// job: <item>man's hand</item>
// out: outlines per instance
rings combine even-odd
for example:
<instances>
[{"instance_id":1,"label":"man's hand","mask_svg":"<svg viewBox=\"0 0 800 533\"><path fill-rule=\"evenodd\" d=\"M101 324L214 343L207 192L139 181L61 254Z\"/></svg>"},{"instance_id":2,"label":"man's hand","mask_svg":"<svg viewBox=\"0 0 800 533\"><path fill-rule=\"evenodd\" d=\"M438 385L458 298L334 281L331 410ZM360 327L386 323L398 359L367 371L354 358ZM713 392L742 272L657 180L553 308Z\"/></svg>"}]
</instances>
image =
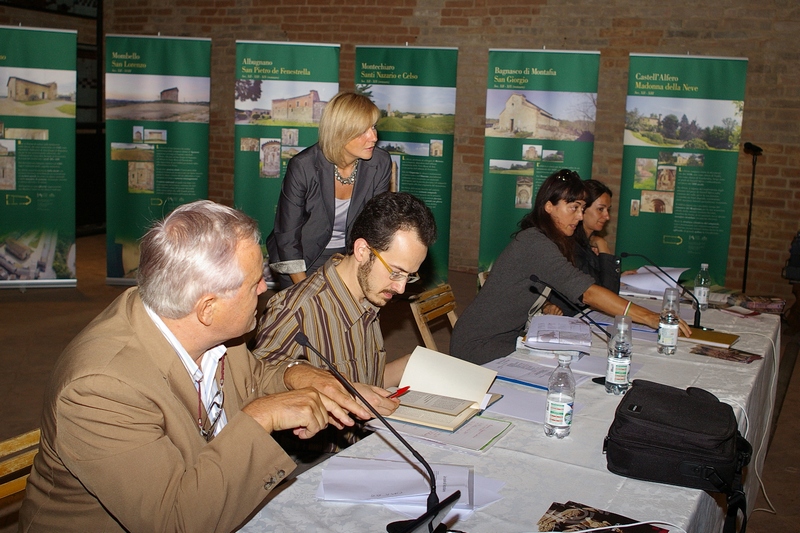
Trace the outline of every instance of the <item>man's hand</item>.
<instances>
[{"instance_id":1,"label":"man's hand","mask_svg":"<svg viewBox=\"0 0 800 533\"><path fill-rule=\"evenodd\" d=\"M400 399L393 399L389 398L390 392L382 388L361 383L353 383L356 389L381 415L386 416L392 414L400 404Z\"/></svg>"},{"instance_id":2,"label":"man's hand","mask_svg":"<svg viewBox=\"0 0 800 533\"><path fill-rule=\"evenodd\" d=\"M372 418L371 413L363 406L354 399L330 372L317 368L310 364L301 364L290 367L284 374L284 382L287 388L294 390L310 387L326 396L346 411L363 420ZM347 420L353 422L348 415ZM347 425L346 421L339 420Z\"/></svg>"},{"instance_id":3,"label":"man's hand","mask_svg":"<svg viewBox=\"0 0 800 533\"><path fill-rule=\"evenodd\" d=\"M250 416L268 432L293 429L294 434L303 439L310 438L331 423L341 430L345 425L350 426L355 423L340 406L329 398L312 389L301 389L278 394L269 395L256 399L241 410ZM327 413L332 413L330 418Z\"/></svg>"}]
</instances>

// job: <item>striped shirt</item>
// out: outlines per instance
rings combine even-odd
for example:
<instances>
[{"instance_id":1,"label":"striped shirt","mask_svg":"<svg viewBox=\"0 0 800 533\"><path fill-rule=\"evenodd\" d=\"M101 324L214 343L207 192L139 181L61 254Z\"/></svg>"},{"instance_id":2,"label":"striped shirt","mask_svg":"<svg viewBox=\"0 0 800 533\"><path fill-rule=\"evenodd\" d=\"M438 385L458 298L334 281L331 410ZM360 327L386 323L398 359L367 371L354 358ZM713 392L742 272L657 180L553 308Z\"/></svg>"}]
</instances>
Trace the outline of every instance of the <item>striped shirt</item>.
<instances>
[{"instance_id":1,"label":"striped shirt","mask_svg":"<svg viewBox=\"0 0 800 533\"><path fill-rule=\"evenodd\" d=\"M278 293L269 300L264 314L260 319L253 352L256 357L277 364L290 360L306 359L316 367L327 369L326 365L315 354L296 343L295 336L300 330L308 337L309 343L329 358L343 375L353 381L382 387L386 355L378 317L379 308L366 301L358 302L352 295L335 268L345 256L336 254L320 269L303 281Z\"/></svg>"}]
</instances>

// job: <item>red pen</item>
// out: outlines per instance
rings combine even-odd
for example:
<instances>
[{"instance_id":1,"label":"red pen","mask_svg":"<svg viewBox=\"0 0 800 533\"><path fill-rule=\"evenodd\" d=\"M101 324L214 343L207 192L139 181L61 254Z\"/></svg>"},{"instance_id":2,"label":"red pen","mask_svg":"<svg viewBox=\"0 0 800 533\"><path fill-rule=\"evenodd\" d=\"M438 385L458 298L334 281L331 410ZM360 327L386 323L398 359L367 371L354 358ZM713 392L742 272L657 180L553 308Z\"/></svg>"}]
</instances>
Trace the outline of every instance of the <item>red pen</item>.
<instances>
[{"instance_id":1,"label":"red pen","mask_svg":"<svg viewBox=\"0 0 800 533\"><path fill-rule=\"evenodd\" d=\"M406 386L401 388L397 390L389 396L387 397L390 398L398 398L409 391L410 390L410 386Z\"/></svg>"}]
</instances>

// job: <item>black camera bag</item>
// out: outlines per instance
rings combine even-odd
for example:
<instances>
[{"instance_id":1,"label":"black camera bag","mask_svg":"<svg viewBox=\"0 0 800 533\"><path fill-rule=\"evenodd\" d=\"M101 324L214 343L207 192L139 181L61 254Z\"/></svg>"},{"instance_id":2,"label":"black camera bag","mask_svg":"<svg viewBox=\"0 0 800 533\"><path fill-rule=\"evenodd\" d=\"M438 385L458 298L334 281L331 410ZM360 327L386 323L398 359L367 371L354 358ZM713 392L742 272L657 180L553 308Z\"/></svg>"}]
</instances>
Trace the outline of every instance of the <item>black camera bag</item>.
<instances>
[{"instance_id":1,"label":"black camera bag","mask_svg":"<svg viewBox=\"0 0 800 533\"><path fill-rule=\"evenodd\" d=\"M604 444L608 471L627 477L727 494L728 510L724 532L735 532L737 512L741 509L743 517L740 533L746 530L746 503L741 481L742 469L749 463L752 450L750 443L739 433L737 421L731 407L721 402L712 394L702 389L691 387L685 390L644 380L634 380L631 387L620 401Z\"/></svg>"}]
</instances>

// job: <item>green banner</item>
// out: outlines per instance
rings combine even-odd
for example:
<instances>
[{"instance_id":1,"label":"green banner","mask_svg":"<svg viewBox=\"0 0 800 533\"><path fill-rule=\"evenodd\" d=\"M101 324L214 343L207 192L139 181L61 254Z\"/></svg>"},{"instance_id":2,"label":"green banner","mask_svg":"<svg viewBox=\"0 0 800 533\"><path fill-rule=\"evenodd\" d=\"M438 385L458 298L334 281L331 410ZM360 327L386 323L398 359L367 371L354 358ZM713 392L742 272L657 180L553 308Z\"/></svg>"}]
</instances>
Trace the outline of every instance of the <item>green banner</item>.
<instances>
[{"instance_id":1,"label":"green banner","mask_svg":"<svg viewBox=\"0 0 800 533\"><path fill-rule=\"evenodd\" d=\"M208 197L208 151L210 92L210 39L108 35L106 39L106 172L107 264L107 283L134 284L139 261L138 242L152 222L162 218L177 206Z\"/></svg>"},{"instance_id":2,"label":"green banner","mask_svg":"<svg viewBox=\"0 0 800 533\"><path fill-rule=\"evenodd\" d=\"M623 156L616 250L645 255L661 266L690 268L683 276L692 280L701 263L708 263L714 282L724 284L725 279L744 99L747 64L746 59L631 54L625 123ZM623 269L636 268L646 263L642 258L623 259Z\"/></svg>"},{"instance_id":3,"label":"green banner","mask_svg":"<svg viewBox=\"0 0 800 533\"><path fill-rule=\"evenodd\" d=\"M326 103L339 91L339 45L238 41L236 45L235 114L234 205L257 220L264 239L272 230L283 177L290 158L317 142L319 119ZM264 272L268 283L272 283L271 271L265 267Z\"/></svg>"},{"instance_id":4,"label":"green banner","mask_svg":"<svg viewBox=\"0 0 800 533\"><path fill-rule=\"evenodd\" d=\"M0 287L75 286L75 140L77 32L17 27L0 27L0 199Z\"/></svg>"},{"instance_id":5,"label":"green banner","mask_svg":"<svg viewBox=\"0 0 800 533\"><path fill-rule=\"evenodd\" d=\"M448 279L452 175L458 50L453 48L382 47L356 46L356 65L355 82L357 90L371 98L381 111L381 118L377 125L380 146L390 152L393 163L392 190L408 192L423 200L433 212L437 224L438 240L431 248L421 271L424 284L433 286Z\"/></svg>"},{"instance_id":6,"label":"green banner","mask_svg":"<svg viewBox=\"0 0 800 533\"><path fill-rule=\"evenodd\" d=\"M490 50L486 112L484 168L479 259L479 271L489 270L494 261L509 242L521 218L530 211L541 183L551 174L563 168L574 170L585 180L591 177L600 53L595 52L517 50Z\"/></svg>"}]
</instances>

